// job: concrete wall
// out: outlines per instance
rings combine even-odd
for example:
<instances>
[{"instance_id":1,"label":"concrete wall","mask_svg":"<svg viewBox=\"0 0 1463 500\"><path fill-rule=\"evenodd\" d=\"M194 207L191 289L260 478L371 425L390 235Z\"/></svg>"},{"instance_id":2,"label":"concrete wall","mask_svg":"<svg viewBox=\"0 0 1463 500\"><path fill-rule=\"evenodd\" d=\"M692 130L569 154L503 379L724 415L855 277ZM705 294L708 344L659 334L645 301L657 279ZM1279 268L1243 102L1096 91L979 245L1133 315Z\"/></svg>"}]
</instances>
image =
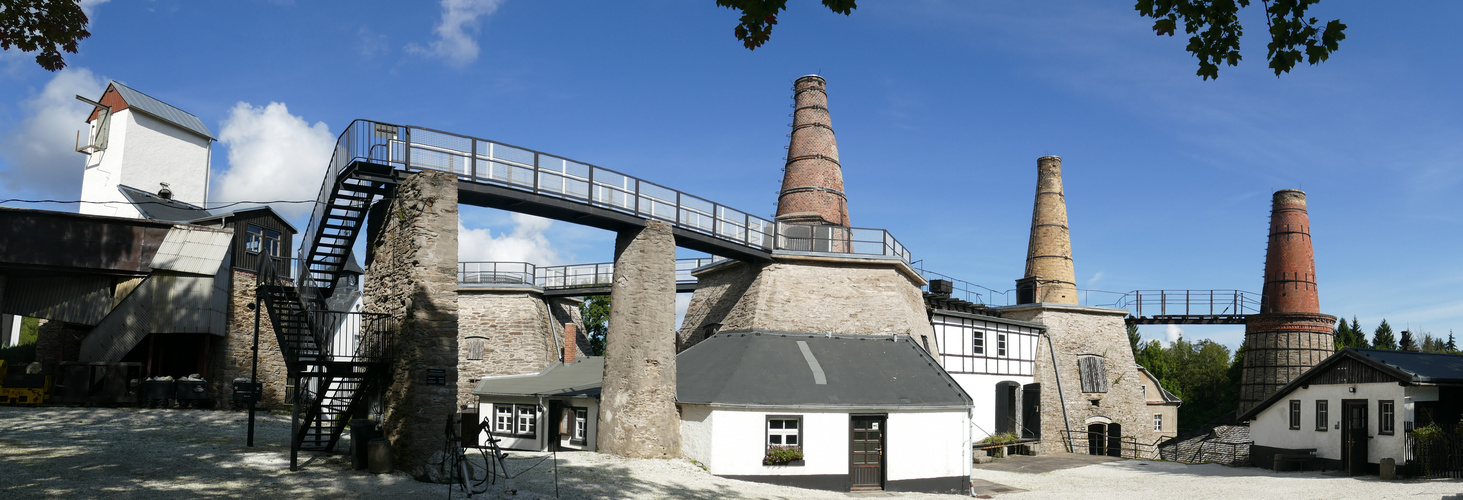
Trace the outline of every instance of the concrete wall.
<instances>
[{"instance_id":1,"label":"concrete wall","mask_svg":"<svg viewBox=\"0 0 1463 500\"><path fill-rule=\"evenodd\" d=\"M1257 446L1287 449L1316 449L1316 457L1324 459L1341 460L1343 416L1343 399L1367 399L1368 453L1367 463L1379 463L1381 458L1394 458L1400 466L1405 460L1406 422L1412 421L1411 403L1438 400L1437 387L1401 386L1394 382L1380 383L1317 385L1297 389L1261 412L1250 424L1250 434ZM1390 435L1379 434L1379 400L1391 400L1395 403L1394 433ZM1316 400L1328 400L1328 424L1326 430L1316 430ZM1301 410L1300 429L1289 429L1289 400L1299 400ZM1265 468L1269 463L1257 463ZM1355 393L1349 392L1352 387L1356 389Z\"/></svg>"},{"instance_id":2,"label":"concrete wall","mask_svg":"<svg viewBox=\"0 0 1463 500\"><path fill-rule=\"evenodd\" d=\"M711 268L696 275L712 286L694 293L680 337L682 350L703 339L708 328L718 324L721 331L752 329L816 333L873 334L895 333L929 337L934 352L939 349L927 316L920 289L925 281L899 260L780 254L774 256L774 262L758 269L748 264L733 263Z\"/></svg>"},{"instance_id":3,"label":"concrete wall","mask_svg":"<svg viewBox=\"0 0 1463 500\"><path fill-rule=\"evenodd\" d=\"M111 116L108 149L87 155L81 200L125 202L116 185L123 184L155 194L160 188L159 182L167 182L175 200L201 206L206 202L211 146L211 141L146 115L126 109ZM141 217L136 208L126 203L82 204L79 213L128 217Z\"/></svg>"},{"instance_id":4,"label":"concrete wall","mask_svg":"<svg viewBox=\"0 0 1463 500\"><path fill-rule=\"evenodd\" d=\"M1055 368L1046 341L1039 341L1034 381L1042 386L1042 450L1064 450L1062 410L1064 400L1070 430L1083 433L1089 420L1109 420L1122 426L1122 435L1136 437L1139 442L1152 443L1160 437L1152 429L1152 417L1141 388L1143 376L1137 369L1123 320L1126 310L1055 304L1032 304L1002 308L1003 317L1046 324L1056 355ZM1079 355L1097 355L1104 359L1108 387L1106 393L1083 393L1078 365ZM1058 377L1063 392L1058 394Z\"/></svg>"},{"instance_id":5,"label":"concrete wall","mask_svg":"<svg viewBox=\"0 0 1463 500\"><path fill-rule=\"evenodd\" d=\"M396 331L393 376L383 398L384 417L383 434L392 441L396 468L420 477L426 476L433 452L441 451L443 427L449 415L458 413L458 306L456 269L458 244L457 178L448 172L422 172L412 174L399 185L380 227L373 226L374 259L367 270L364 291L366 312L387 314L400 320L400 328ZM446 381L440 385L428 384L429 370L443 370Z\"/></svg>"},{"instance_id":6,"label":"concrete wall","mask_svg":"<svg viewBox=\"0 0 1463 500\"><path fill-rule=\"evenodd\" d=\"M683 455L704 465L713 474L725 476L846 476L850 473L850 412L846 410L792 409L740 409L714 408L704 405L683 404L681 430L683 437ZM971 461L970 420L965 410L896 411L881 410L855 413L887 414L885 434L886 482L959 476L968 476ZM766 466L761 463L765 454L767 416L801 416L803 429L801 437L805 464L801 466Z\"/></svg>"}]
</instances>

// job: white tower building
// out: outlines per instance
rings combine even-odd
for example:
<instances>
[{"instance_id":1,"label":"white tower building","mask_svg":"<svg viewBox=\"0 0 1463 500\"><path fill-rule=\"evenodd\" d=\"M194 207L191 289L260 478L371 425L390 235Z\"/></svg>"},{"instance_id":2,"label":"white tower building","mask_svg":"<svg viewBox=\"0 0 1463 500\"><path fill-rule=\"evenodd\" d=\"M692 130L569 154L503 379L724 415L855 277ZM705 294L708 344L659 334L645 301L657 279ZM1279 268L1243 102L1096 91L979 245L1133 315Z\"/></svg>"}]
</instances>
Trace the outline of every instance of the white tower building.
<instances>
[{"instance_id":1,"label":"white tower building","mask_svg":"<svg viewBox=\"0 0 1463 500\"><path fill-rule=\"evenodd\" d=\"M86 118L90 128L86 145L78 145L78 151L87 155L81 195L82 201L111 203L81 203L80 213L86 214L140 218L141 214L122 193L119 185L151 193L160 193L165 186L174 200L202 207L207 199L211 146L215 138L196 116L119 83L112 81L99 100L94 102L77 95L80 100L93 105L95 110Z\"/></svg>"}]
</instances>

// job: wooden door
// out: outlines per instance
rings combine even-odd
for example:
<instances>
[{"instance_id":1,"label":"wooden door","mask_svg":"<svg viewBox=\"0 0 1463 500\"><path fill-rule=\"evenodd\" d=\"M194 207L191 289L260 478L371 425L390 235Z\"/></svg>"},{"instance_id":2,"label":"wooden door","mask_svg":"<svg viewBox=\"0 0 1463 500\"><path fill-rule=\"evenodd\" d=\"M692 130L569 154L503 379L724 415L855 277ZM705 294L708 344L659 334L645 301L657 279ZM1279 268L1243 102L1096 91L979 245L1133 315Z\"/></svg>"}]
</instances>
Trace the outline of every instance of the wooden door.
<instances>
[{"instance_id":1,"label":"wooden door","mask_svg":"<svg viewBox=\"0 0 1463 500\"><path fill-rule=\"evenodd\" d=\"M1368 441L1369 440L1367 419L1368 411L1366 400L1343 400L1342 459L1347 474L1352 476L1365 474L1367 469Z\"/></svg>"},{"instance_id":2,"label":"wooden door","mask_svg":"<svg viewBox=\"0 0 1463 500\"><path fill-rule=\"evenodd\" d=\"M882 490L884 482L884 442L886 416L853 415L851 419L851 438L850 443L851 457L850 474L851 490Z\"/></svg>"}]
</instances>

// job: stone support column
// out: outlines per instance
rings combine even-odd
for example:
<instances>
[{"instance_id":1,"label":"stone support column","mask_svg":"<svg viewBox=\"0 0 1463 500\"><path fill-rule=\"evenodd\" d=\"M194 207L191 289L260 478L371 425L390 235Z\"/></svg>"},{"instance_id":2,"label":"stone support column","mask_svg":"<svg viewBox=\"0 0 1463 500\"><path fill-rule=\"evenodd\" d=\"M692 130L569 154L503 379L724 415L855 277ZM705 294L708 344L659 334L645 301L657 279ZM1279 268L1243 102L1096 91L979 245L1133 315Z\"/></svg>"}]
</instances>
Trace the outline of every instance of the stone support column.
<instances>
[{"instance_id":1,"label":"stone support column","mask_svg":"<svg viewBox=\"0 0 1463 500\"><path fill-rule=\"evenodd\" d=\"M679 423L675 406L676 375L675 354L675 244L670 225L659 221L649 221L645 228L636 233L621 233L617 239L611 309L606 344L605 368L598 422L598 450L605 453L635 458L673 458L679 455Z\"/></svg>"},{"instance_id":2,"label":"stone support column","mask_svg":"<svg viewBox=\"0 0 1463 500\"><path fill-rule=\"evenodd\" d=\"M373 258L366 275L365 308L368 312L386 313L400 320L396 334L393 376L383 396L384 434L392 441L395 467L418 477L428 477L433 453L441 450L444 426L449 415L457 413L458 314L456 269L458 240L457 180L452 173L422 172L411 175L399 186L379 225L380 234L372 238Z\"/></svg>"}]
</instances>

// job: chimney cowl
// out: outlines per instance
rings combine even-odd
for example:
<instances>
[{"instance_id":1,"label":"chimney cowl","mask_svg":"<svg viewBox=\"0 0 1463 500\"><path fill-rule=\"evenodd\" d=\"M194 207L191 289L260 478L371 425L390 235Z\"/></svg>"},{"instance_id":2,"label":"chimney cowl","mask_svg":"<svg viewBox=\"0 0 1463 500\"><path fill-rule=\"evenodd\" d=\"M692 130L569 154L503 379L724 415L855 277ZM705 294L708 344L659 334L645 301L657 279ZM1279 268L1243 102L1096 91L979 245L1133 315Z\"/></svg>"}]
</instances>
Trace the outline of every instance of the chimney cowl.
<instances>
[{"instance_id":1,"label":"chimney cowl","mask_svg":"<svg viewBox=\"0 0 1463 500\"><path fill-rule=\"evenodd\" d=\"M169 184L165 182L160 182L161 189L158 191L157 196L165 200L172 200L173 196L172 192L169 188Z\"/></svg>"}]
</instances>

